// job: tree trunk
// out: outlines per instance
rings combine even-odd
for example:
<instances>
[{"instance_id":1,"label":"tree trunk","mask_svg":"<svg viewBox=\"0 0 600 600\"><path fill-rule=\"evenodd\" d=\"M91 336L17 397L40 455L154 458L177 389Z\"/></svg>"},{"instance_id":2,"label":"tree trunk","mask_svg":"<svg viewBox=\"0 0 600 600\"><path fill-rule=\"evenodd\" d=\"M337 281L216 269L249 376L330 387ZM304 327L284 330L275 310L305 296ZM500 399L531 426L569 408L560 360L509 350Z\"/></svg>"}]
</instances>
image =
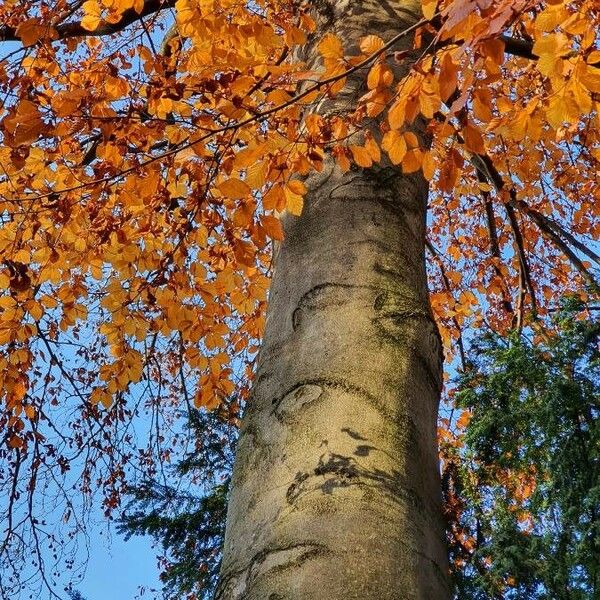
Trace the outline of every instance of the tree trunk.
<instances>
[{"instance_id":1,"label":"tree trunk","mask_svg":"<svg viewBox=\"0 0 600 600\"><path fill-rule=\"evenodd\" d=\"M257 377L244 419L234 469L220 584L216 600L389 600L394 599L445 600L450 597L443 524L436 437L436 421L442 378L441 343L429 306L425 268L425 225L427 184L420 174L404 176L388 165L342 172L328 159L322 172L312 175L306 183L309 190L302 216L285 218L286 237L276 255L265 335L257 366ZM375 1L319 3L322 27L336 31L344 41L356 44L360 36L375 33L386 39L417 20L419 1L397 1L392 5Z\"/></svg>"}]
</instances>

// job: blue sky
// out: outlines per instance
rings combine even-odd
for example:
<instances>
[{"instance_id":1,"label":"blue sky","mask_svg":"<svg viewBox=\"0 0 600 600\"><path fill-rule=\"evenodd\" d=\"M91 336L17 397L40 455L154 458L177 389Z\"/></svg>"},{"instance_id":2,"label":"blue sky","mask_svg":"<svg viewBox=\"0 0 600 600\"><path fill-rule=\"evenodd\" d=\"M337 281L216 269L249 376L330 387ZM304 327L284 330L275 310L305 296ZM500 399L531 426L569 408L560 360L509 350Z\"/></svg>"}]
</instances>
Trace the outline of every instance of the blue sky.
<instances>
[{"instance_id":1,"label":"blue sky","mask_svg":"<svg viewBox=\"0 0 600 600\"><path fill-rule=\"evenodd\" d=\"M154 550L149 537L133 537L127 542L115 532L109 533L105 525L94 527L90 532L90 559L82 582L74 587L81 592L86 600L132 600L137 597L152 598L149 589L160 589ZM139 590L140 586L146 587L146 593L140 597Z\"/></svg>"}]
</instances>

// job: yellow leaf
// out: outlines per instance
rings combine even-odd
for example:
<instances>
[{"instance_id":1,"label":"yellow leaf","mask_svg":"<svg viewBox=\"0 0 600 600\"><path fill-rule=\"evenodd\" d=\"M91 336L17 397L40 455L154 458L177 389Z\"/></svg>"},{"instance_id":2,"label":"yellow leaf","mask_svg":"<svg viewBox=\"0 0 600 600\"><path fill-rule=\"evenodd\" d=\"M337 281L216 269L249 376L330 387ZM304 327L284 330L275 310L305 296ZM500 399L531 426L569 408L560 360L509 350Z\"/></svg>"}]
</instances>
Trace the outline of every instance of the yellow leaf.
<instances>
[{"instance_id":1,"label":"yellow leaf","mask_svg":"<svg viewBox=\"0 0 600 600\"><path fill-rule=\"evenodd\" d=\"M571 98L563 94L563 95L556 94L550 98L548 109L546 109L546 116L550 125L556 129L566 122L575 122L579 117L577 107Z\"/></svg>"},{"instance_id":2,"label":"yellow leaf","mask_svg":"<svg viewBox=\"0 0 600 600\"><path fill-rule=\"evenodd\" d=\"M83 3L82 7L84 14L81 23L82 28L91 31L96 30L101 20L102 11L100 6L96 0L88 0Z\"/></svg>"},{"instance_id":3,"label":"yellow leaf","mask_svg":"<svg viewBox=\"0 0 600 600\"><path fill-rule=\"evenodd\" d=\"M436 12L437 4L437 0L422 0L422 10L424 18L430 21L434 16Z\"/></svg>"},{"instance_id":4,"label":"yellow leaf","mask_svg":"<svg viewBox=\"0 0 600 600\"><path fill-rule=\"evenodd\" d=\"M591 95L588 89L583 85L581 81L573 77L571 78L567 87L577 105L579 113L584 114L590 113L593 105Z\"/></svg>"},{"instance_id":5,"label":"yellow leaf","mask_svg":"<svg viewBox=\"0 0 600 600\"><path fill-rule=\"evenodd\" d=\"M562 24L569 16L569 13L563 3L547 7L546 9L539 13L535 20L535 28L541 31L547 32L552 31L558 26Z\"/></svg>"},{"instance_id":6,"label":"yellow leaf","mask_svg":"<svg viewBox=\"0 0 600 600\"><path fill-rule=\"evenodd\" d=\"M298 216L302 213L303 205L303 197L294 191L290 185L290 184L295 182L290 182L285 186L286 208L291 214Z\"/></svg>"},{"instance_id":7,"label":"yellow leaf","mask_svg":"<svg viewBox=\"0 0 600 600\"><path fill-rule=\"evenodd\" d=\"M589 90L596 93L600 93L600 69L587 65L580 70L582 71L579 75L579 81Z\"/></svg>"},{"instance_id":8,"label":"yellow leaf","mask_svg":"<svg viewBox=\"0 0 600 600\"><path fill-rule=\"evenodd\" d=\"M563 33L557 33L545 36L535 41L532 52L538 56L537 67L540 72L545 75L550 77L554 75L562 75L562 63L561 56L564 56L569 50L569 44L568 39Z\"/></svg>"}]
</instances>

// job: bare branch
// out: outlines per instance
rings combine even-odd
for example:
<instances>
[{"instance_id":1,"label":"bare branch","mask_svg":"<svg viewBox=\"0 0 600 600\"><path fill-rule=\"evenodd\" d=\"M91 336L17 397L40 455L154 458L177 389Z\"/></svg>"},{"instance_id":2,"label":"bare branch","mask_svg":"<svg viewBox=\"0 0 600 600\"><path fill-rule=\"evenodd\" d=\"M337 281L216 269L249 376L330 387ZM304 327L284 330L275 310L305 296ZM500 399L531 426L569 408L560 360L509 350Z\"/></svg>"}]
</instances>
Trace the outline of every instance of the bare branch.
<instances>
[{"instance_id":1,"label":"bare branch","mask_svg":"<svg viewBox=\"0 0 600 600\"><path fill-rule=\"evenodd\" d=\"M449 294L451 293L451 286L439 252L431 243L427 238L426 240L426 247L429 251L437 264L444 284L444 287ZM463 372L466 371L467 362L462 335L462 330L455 316L451 317L458 334L457 343Z\"/></svg>"},{"instance_id":2,"label":"bare branch","mask_svg":"<svg viewBox=\"0 0 600 600\"><path fill-rule=\"evenodd\" d=\"M540 213L531 208L524 202L518 199L515 188L511 186L509 190L509 201L504 203L507 208L523 210L534 221L542 233L547 236L568 259L582 276L594 289L598 289L598 282L575 253L557 232L558 228L570 242L576 247L596 261L600 258L592 250L587 248L556 223L548 220ZM486 177L494 186L499 191L505 188L505 182L488 155L473 155L473 163L476 169Z\"/></svg>"}]
</instances>

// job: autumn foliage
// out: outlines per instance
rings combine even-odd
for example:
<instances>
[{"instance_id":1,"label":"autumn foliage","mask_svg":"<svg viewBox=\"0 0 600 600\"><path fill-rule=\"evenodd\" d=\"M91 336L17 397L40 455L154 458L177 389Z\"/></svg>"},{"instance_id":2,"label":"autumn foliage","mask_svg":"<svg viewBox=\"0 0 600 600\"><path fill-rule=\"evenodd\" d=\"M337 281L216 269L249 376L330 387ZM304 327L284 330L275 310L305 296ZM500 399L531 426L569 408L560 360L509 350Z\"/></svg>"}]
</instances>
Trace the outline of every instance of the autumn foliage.
<instances>
[{"instance_id":1,"label":"autumn foliage","mask_svg":"<svg viewBox=\"0 0 600 600\"><path fill-rule=\"evenodd\" d=\"M26 494L34 494L42 466L66 464L73 448L91 448L78 485L85 491L101 487L107 511L117 505L127 462L133 460L126 425L140 410L154 411L163 424L172 424L183 403L222 412L224 419L236 420L240 404L247 399L253 364L264 323L273 244L282 239L281 213L301 214L306 187L301 179L332 154L342 169L367 168L384 159L407 173L419 171L430 181L429 234L431 301L448 353L464 354L463 330L485 324L497 331L543 322L559 291L576 291L584 300L595 293L594 266L600 261L592 242L600 234L598 192L600 69L600 12L595 1L426 0L419 25L386 40L367 34L356 49L321 29L309 3L280 0L169 0L5 1L0 4L0 40L6 42L0 66L0 86L4 98L0 118L0 422L10 482L27 459L30 470ZM336 96L357 73L364 82L359 100L343 114L325 115L318 108L323 99ZM155 469L155 458L168 461L174 433L158 432L136 460L140 469ZM321 63L309 67L296 49L307 43L317 47ZM414 36L414 49L399 51L397 45ZM105 460L111 474L90 475ZM413 131L418 122L428 135L419 137ZM409 71L397 68L410 58Z\"/></svg>"}]
</instances>

